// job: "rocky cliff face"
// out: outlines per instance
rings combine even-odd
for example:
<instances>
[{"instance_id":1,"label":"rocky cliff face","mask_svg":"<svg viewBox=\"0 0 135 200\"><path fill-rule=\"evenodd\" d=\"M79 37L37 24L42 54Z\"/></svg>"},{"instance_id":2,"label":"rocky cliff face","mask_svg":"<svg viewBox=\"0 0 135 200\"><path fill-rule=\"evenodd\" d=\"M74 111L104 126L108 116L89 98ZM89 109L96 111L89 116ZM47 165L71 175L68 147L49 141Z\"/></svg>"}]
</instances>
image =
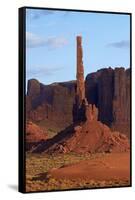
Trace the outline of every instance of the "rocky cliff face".
<instances>
[{"instance_id":1,"label":"rocky cliff face","mask_svg":"<svg viewBox=\"0 0 135 200\"><path fill-rule=\"evenodd\" d=\"M27 107L27 118L33 120L31 121L39 122L43 121L43 123L51 128L54 126L55 127L59 127L59 131L60 130L71 124L73 120L73 108L75 96L75 83L74 81L62 83L56 83L49 85L44 85L34 80L29 80L28 86L31 85L31 87L28 87L27 97L26 99L27 103L26 109ZM34 93L34 87L38 88L39 88L39 90L36 94L32 95L30 95ZM37 86L38 83L38 87Z\"/></svg>"},{"instance_id":2,"label":"rocky cliff face","mask_svg":"<svg viewBox=\"0 0 135 200\"><path fill-rule=\"evenodd\" d=\"M86 78L85 84L86 96L89 104L95 104L98 109L98 120L108 125L113 129L124 133L129 136L130 132L130 69L125 70L124 68L115 68L115 70L109 68L101 69L94 73L88 74ZM70 125L73 121L73 116L75 99L76 83L77 82L73 81L62 83L56 83L48 85L44 85L40 83L37 80L33 79L28 81L28 89L26 99L27 118L33 121L37 122L41 122L47 124L51 129L53 125L54 126L58 126L60 130Z\"/></svg>"},{"instance_id":3,"label":"rocky cliff face","mask_svg":"<svg viewBox=\"0 0 135 200\"><path fill-rule=\"evenodd\" d=\"M130 71L129 69L125 71L123 68L116 68L114 72L114 90L113 103L113 107L112 111L113 113L113 118L112 127L118 129L119 129L123 132L130 132L130 96L131 98L130 89Z\"/></svg>"},{"instance_id":4,"label":"rocky cliff face","mask_svg":"<svg viewBox=\"0 0 135 200\"><path fill-rule=\"evenodd\" d=\"M99 115L98 117L100 121L106 124L112 128L113 130L117 130L126 134L129 136L130 134L130 69L125 70L125 69L121 67L122 68L115 68L115 71L111 68L106 69L102 69L98 71L95 73L89 74L86 78L86 95L89 103L95 104L98 107L99 111Z\"/></svg>"}]
</instances>

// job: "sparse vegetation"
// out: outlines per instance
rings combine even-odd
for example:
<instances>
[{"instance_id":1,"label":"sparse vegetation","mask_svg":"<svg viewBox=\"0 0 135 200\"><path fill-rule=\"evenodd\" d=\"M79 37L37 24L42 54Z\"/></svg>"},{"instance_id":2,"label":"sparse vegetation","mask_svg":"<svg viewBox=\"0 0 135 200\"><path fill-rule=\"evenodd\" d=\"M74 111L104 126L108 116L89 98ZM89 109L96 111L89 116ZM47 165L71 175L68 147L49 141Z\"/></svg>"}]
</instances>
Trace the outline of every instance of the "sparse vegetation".
<instances>
[{"instance_id":1,"label":"sparse vegetation","mask_svg":"<svg viewBox=\"0 0 135 200\"><path fill-rule=\"evenodd\" d=\"M107 156L104 154L86 154L80 155L73 153L55 155L39 154L35 154L27 153L26 158L26 188L27 192L32 191L44 191L57 190L86 188L105 187L118 186L122 186L127 185L129 184L127 180L123 181L117 181L119 180L113 181L98 181L81 179L75 180L74 179L70 180L64 179L60 179L58 180L50 176L51 175L47 172L50 170L54 168L59 168L59 167L73 163L76 163L82 160L85 160L92 159L95 157Z\"/></svg>"}]
</instances>

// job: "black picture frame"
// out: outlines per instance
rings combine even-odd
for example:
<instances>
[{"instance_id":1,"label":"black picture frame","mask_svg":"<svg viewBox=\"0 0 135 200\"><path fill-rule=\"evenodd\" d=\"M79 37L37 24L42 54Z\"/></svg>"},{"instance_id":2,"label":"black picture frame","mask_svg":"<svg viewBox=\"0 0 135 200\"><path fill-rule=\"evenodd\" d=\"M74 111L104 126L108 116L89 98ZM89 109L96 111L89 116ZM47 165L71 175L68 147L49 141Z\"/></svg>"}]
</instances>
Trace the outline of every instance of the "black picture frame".
<instances>
[{"instance_id":1,"label":"black picture frame","mask_svg":"<svg viewBox=\"0 0 135 200\"><path fill-rule=\"evenodd\" d=\"M19 163L18 188L19 192L24 193L26 193L49 192L47 191L40 191L26 192L26 156L25 152L26 146L25 140L26 136L26 101L25 97L26 85L26 9L39 9L44 10L42 9L48 10L59 11L63 11L86 12L97 13L116 14L120 14L129 15L130 17L130 64L131 72L130 77L131 75L130 84L131 84L130 89L130 95L131 93L130 100L130 131L131 129L130 136L130 149L131 147L130 156L130 185L128 186L119 186L103 187L99 187L98 189L109 188L109 189L114 188L127 187L131 187L132 185L132 13L125 12L121 12L101 11L86 10L68 9L52 8L44 7L46 8L40 7L31 7L28 6L19 8L19 71L19 75L18 73L19 79L18 87L19 115L19 121L18 119L19 127L19 131L18 129L19 135L19 147L18 145L19 153L19 159L18 157ZM50 191L52 192L61 191L80 190L93 189L97 189L97 188L85 188L80 189L75 189L55 190Z\"/></svg>"}]
</instances>

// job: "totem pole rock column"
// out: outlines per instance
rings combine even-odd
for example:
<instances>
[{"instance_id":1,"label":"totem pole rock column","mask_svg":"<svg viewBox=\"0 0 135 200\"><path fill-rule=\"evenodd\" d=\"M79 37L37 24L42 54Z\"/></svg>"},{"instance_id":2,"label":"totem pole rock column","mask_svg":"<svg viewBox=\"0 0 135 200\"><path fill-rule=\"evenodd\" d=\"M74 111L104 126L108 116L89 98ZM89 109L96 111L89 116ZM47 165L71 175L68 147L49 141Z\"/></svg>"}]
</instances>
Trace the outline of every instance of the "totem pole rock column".
<instances>
[{"instance_id":1,"label":"totem pole rock column","mask_svg":"<svg viewBox=\"0 0 135 200\"><path fill-rule=\"evenodd\" d=\"M77 70L76 77L77 81L76 98L76 108L77 106L76 113L77 117L75 118L79 121L86 121L86 120L90 122L90 121L97 120L98 118L98 109L94 106L96 105L89 105L87 99L85 95L85 85L84 74L83 57L82 42L82 38L81 36L77 36Z\"/></svg>"},{"instance_id":2,"label":"totem pole rock column","mask_svg":"<svg viewBox=\"0 0 135 200\"><path fill-rule=\"evenodd\" d=\"M81 106L83 101L85 98L85 90L84 75L84 71L83 62L82 58L83 58L82 41L82 37L81 36L77 36L77 72L76 76L77 82L77 88L76 92L78 104L79 108Z\"/></svg>"}]
</instances>

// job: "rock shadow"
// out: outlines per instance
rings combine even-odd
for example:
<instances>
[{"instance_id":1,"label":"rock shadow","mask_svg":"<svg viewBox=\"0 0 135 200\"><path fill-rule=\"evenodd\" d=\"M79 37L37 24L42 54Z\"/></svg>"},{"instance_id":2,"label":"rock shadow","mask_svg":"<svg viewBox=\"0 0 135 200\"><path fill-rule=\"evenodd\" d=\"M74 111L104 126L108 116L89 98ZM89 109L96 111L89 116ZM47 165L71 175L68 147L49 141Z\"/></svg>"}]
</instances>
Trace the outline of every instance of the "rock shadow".
<instances>
[{"instance_id":1,"label":"rock shadow","mask_svg":"<svg viewBox=\"0 0 135 200\"><path fill-rule=\"evenodd\" d=\"M32 178L32 181L46 181L47 182L48 181L50 177L48 173L49 172L44 172L46 173L41 173L37 174L37 176Z\"/></svg>"}]
</instances>

